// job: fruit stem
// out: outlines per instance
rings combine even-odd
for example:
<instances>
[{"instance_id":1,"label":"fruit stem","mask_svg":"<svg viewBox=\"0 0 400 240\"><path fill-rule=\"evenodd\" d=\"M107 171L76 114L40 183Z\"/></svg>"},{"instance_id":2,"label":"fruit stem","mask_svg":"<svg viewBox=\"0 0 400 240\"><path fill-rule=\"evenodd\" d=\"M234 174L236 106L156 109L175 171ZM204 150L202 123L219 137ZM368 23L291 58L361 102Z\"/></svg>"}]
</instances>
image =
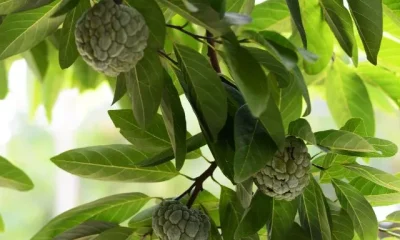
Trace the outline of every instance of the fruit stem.
<instances>
[{"instance_id":1,"label":"fruit stem","mask_svg":"<svg viewBox=\"0 0 400 240\"><path fill-rule=\"evenodd\" d=\"M206 31L206 37L208 44L208 55L210 59L211 64L214 69L217 73L221 73L221 68L220 68L217 56L215 49L215 40L213 37L212 33L211 33L208 31Z\"/></svg>"},{"instance_id":2,"label":"fruit stem","mask_svg":"<svg viewBox=\"0 0 400 240\"><path fill-rule=\"evenodd\" d=\"M119 5L123 3L123 0L114 0L115 3Z\"/></svg>"}]
</instances>

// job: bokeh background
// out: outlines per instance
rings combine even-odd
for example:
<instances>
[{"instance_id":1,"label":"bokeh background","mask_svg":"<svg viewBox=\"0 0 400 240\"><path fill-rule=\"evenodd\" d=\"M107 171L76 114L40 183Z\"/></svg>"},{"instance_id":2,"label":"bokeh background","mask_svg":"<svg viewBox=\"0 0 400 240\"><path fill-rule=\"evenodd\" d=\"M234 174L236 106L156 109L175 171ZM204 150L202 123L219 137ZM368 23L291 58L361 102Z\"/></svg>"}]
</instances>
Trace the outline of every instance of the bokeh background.
<instances>
[{"instance_id":1,"label":"bokeh background","mask_svg":"<svg viewBox=\"0 0 400 240\"><path fill-rule=\"evenodd\" d=\"M0 154L25 171L31 178L36 186L33 190L25 193L0 188L0 211L5 221L6 231L0 235L0 240L28 240L44 225L53 217L78 205L106 196L118 193L137 191L153 196L173 197L180 194L190 185L190 181L180 176L166 182L154 184L144 184L112 183L78 178L59 169L50 161L51 157L69 149L97 145L119 143L127 143L119 133L108 116L107 111L119 106L111 106L113 92L106 81L93 89L81 92L77 89L63 89L55 102L50 121L42 104L32 113L32 89L37 83L33 73L29 69L26 61L21 59L14 62L10 68L8 76L9 92L6 98L0 101ZM387 139L400 146L400 113L392 102L378 91L369 89L375 108L377 137ZM314 83L310 88L313 111L307 119L311 124L314 131L337 128L330 114L324 98L324 87ZM400 173L399 154L389 159L371 159L369 164L391 173ZM186 162L183 172L192 177L199 175L209 165L203 158ZM199 132L198 124L187 102L182 98L187 115L188 130L192 133ZM398 206L375 208L379 220L383 220L387 214L399 208ZM208 179L205 187L215 195L219 195L219 186ZM218 181L227 186L232 186L218 171L215 176ZM204 155L211 158L207 149L203 148Z\"/></svg>"}]
</instances>

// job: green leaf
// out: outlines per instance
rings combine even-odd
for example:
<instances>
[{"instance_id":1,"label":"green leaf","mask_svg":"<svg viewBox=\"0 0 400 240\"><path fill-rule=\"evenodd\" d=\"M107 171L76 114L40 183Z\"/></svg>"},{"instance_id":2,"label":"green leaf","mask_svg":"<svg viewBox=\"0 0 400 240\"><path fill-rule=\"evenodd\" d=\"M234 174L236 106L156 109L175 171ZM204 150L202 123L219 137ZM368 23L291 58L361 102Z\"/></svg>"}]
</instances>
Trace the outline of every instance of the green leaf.
<instances>
[{"instance_id":1,"label":"green leaf","mask_svg":"<svg viewBox=\"0 0 400 240\"><path fill-rule=\"evenodd\" d=\"M372 85L381 89L400 107L400 78L393 73L383 68L379 67L372 67L365 64L360 64L356 70L361 79L371 84Z\"/></svg>"},{"instance_id":2,"label":"green leaf","mask_svg":"<svg viewBox=\"0 0 400 240\"><path fill-rule=\"evenodd\" d=\"M293 222L292 226L289 231L289 239L304 240L309 240L310 238L299 225L298 223L294 222Z\"/></svg>"},{"instance_id":3,"label":"green leaf","mask_svg":"<svg viewBox=\"0 0 400 240\"><path fill-rule=\"evenodd\" d=\"M134 230L132 228L122 227L117 227L108 230L100 234L96 237L93 238L93 240L107 240L111 239L116 240L127 240L132 234Z\"/></svg>"},{"instance_id":4,"label":"green leaf","mask_svg":"<svg viewBox=\"0 0 400 240\"><path fill-rule=\"evenodd\" d=\"M6 98L8 91L8 75L6 67L4 61L0 61L0 100L2 100Z\"/></svg>"},{"instance_id":5,"label":"green leaf","mask_svg":"<svg viewBox=\"0 0 400 240\"><path fill-rule=\"evenodd\" d=\"M120 74L117 78L116 84L113 101L112 104L113 105L120 100L125 95L127 91L126 76L125 74Z\"/></svg>"},{"instance_id":6,"label":"green leaf","mask_svg":"<svg viewBox=\"0 0 400 240\"><path fill-rule=\"evenodd\" d=\"M85 148L81 148L67 151L61 154L56 156L51 159L56 165L64 170L76 175L87 178L108 181L137 182L159 182L168 180L178 175L178 173L172 163L168 163L154 167L143 168L136 166L148 157L144 154L136 150L130 145L104 145Z\"/></svg>"},{"instance_id":7,"label":"green leaf","mask_svg":"<svg viewBox=\"0 0 400 240\"><path fill-rule=\"evenodd\" d=\"M99 72L96 71L85 62L82 57L78 57L72 66L72 79L73 81L72 85L77 88L82 92L89 89L95 89L100 83L103 79ZM58 66L57 67L61 73L62 72L63 72Z\"/></svg>"},{"instance_id":8,"label":"green leaf","mask_svg":"<svg viewBox=\"0 0 400 240\"><path fill-rule=\"evenodd\" d=\"M354 236L354 227L352 221L350 217L345 210L332 203L333 204L329 204L330 213L332 221L331 233L332 235L332 240L352 240Z\"/></svg>"},{"instance_id":9,"label":"green leaf","mask_svg":"<svg viewBox=\"0 0 400 240\"><path fill-rule=\"evenodd\" d=\"M396 211L390 214L386 217L385 221L396 223L400 223L400 211Z\"/></svg>"},{"instance_id":10,"label":"green leaf","mask_svg":"<svg viewBox=\"0 0 400 240\"><path fill-rule=\"evenodd\" d=\"M11 0L13 1L5 0L0 0L0 15L6 15L10 13L21 11L25 11L31 9L37 8L48 4L55 0L38 0L34 1L18 0Z\"/></svg>"},{"instance_id":11,"label":"green leaf","mask_svg":"<svg viewBox=\"0 0 400 240\"><path fill-rule=\"evenodd\" d=\"M351 180L358 177L359 176L358 174L353 172L346 168L342 165L334 165L325 170L321 171L321 175L320 180L321 183L330 183L330 182L333 178L338 179L344 179Z\"/></svg>"},{"instance_id":12,"label":"green leaf","mask_svg":"<svg viewBox=\"0 0 400 240\"><path fill-rule=\"evenodd\" d=\"M252 29L260 31L268 29L272 29L282 31L291 29L290 28L291 23L290 18L290 13L285 0L270 0L261 3L255 6L251 14L253 21L245 27ZM266 18L265 12L271 13Z\"/></svg>"},{"instance_id":13,"label":"green leaf","mask_svg":"<svg viewBox=\"0 0 400 240\"><path fill-rule=\"evenodd\" d=\"M176 44L174 47L183 75L182 83L187 84L187 89L186 94L190 101L198 117L202 119L203 123L211 135L213 139L217 139L218 134L225 124L227 116L227 98L221 82L218 76L208 61L204 56L192 49L185 46Z\"/></svg>"},{"instance_id":14,"label":"green leaf","mask_svg":"<svg viewBox=\"0 0 400 240\"><path fill-rule=\"evenodd\" d=\"M141 128L145 128L149 126L157 113L158 108L161 102L164 83L163 68L157 52L148 47L145 51L144 56L130 72L124 73L126 76L127 90L132 102L132 107L135 118L141 127Z\"/></svg>"},{"instance_id":15,"label":"green leaf","mask_svg":"<svg viewBox=\"0 0 400 240\"><path fill-rule=\"evenodd\" d=\"M289 10L291 14L292 19L301 37L303 44L304 48L308 49L307 48L307 39L305 30L303 24L302 19L302 15L300 9L299 1L297 0L286 0Z\"/></svg>"},{"instance_id":16,"label":"green leaf","mask_svg":"<svg viewBox=\"0 0 400 240\"><path fill-rule=\"evenodd\" d=\"M37 9L31 10L26 12L8 15L0 26L0 39L2 39L0 46L0 59L4 59L11 56L25 51L35 46L55 31L62 22L64 18L63 16L52 18L51 16L58 7L60 0L57 0L50 4Z\"/></svg>"},{"instance_id":17,"label":"green leaf","mask_svg":"<svg viewBox=\"0 0 400 240\"><path fill-rule=\"evenodd\" d=\"M266 202L270 201L270 198L260 191L257 191L253 197L250 206L246 209L240 222L236 230L235 235L235 239L240 239L244 237L250 236L257 233L266 223L268 218L269 213L269 209L264 206Z\"/></svg>"},{"instance_id":18,"label":"green leaf","mask_svg":"<svg viewBox=\"0 0 400 240\"><path fill-rule=\"evenodd\" d=\"M276 146L270 136L262 126L261 122L253 118L246 105L244 105L239 109L235 118L235 140L236 150L234 162L234 170L235 182L242 182L253 176L257 172L264 168L267 163L271 161L274 155L277 150Z\"/></svg>"},{"instance_id":19,"label":"green leaf","mask_svg":"<svg viewBox=\"0 0 400 240\"><path fill-rule=\"evenodd\" d=\"M360 136L351 132L340 130L327 130L325 131L321 131L315 133L317 144L321 146L326 147L333 152L344 152L342 151L349 152L347 151L356 152L367 153L371 152L375 152L375 150L371 144L366 140Z\"/></svg>"},{"instance_id":20,"label":"green leaf","mask_svg":"<svg viewBox=\"0 0 400 240\"><path fill-rule=\"evenodd\" d=\"M370 137L366 137L365 139L373 146L373 148L377 150L379 152L373 153L363 153L359 154L359 156L364 157L376 157L374 158L383 157L391 157L395 155L397 153L398 149L397 145L392 142L387 140Z\"/></svg>"},{"instance_id":21,"label":"green leaf","mask_svg":"<svg viewBox=\"0 0 400 240\"><path fill-rule=\"evenodd\" d=\"M357 48L355 39L354 35L352 18L350 14L343 4L343 0L320 0L321 6L324 13L325 18L327 22L335 36L342 48L347 54L348 56L352 57L353 49Z\"/></svg>"},{"instance_id":22,"label":"green leaf","mask_svg":"<svg viewBox=\"0 0 400 240\"><path fill-rule=\"evenodd\" d=\"M333 178L332 183L335 189L336 194L340 203L343 208L348 214L352 220L355 230L357 234L361 239L368 240L376 240L378 232L378 223L374 212L371 206L365 198L353 187L347 183Z\"/></svg>"},{"instance_id":23,"label":"green leaf","mask_svg":"<svg viewBox=\"0 0 400 240\"><path fill-rule=\"evenodd\" d=\"M395 0L383 0L383 8L385 15L388 15L399 27L400 23L400 6L399 6L397 1Z\"/></svg>"},{"instance_id":24,"label":"green leaf","mask_svg":"<svg viewBox=\"0 0 400 240\"><path fill-rule=\"evenodd\" d=\"M366 195L365 197L371 205L375 207L380 206L384 206L397 205L400 201L400 193L398 192L394 192L396 193L391 193L376 195Z\"/></svg>"},{"instance_id":25,"label":"green leaf","mask_svg":"<svg viewBox=\"0 0 400 240\"><path fill-rule=\"evenodd\" d=\"M302 19L307 37L307 50L317 55L318 59L314 63L306 61L304 61L304 68L305 72L311 75L317 74L324 70L325 68L331 60L332 55L333 51L333 36L331 32L327 23L323 19L324 17L318 0L307 0L302 2L301 9L302 9L301 16L307 16Z\"/></svg>"},{"instance_id":26,"label":"green leaf","mask_svg":"<svg viewBox=\"0 0 400 240\"><path fill-rule=\"evenodd\" d=\"M176 167L178 171L183 167L185 161L186 153L186 124L185 113L183 108L177 91L173 84L172 80L166 71L164 71L164 75L166 82L164 86L163 95L161 103L161 108L165 125L173 148L176 162Z\"/></svg>"},{"instance_id":27,"label":"green leaf","mask_svg":"<svg viewBox=\"0 0 400 240\"><path fill-rule=\"evenodd\" d=\"M159 206L160 205L156 205L142 211L137 214L132 218L130 220L128 224L129 226L130 227L135 229L143 227L152 227L152 217L153 213Z\"/></svg>"},{"instance_id":28,"label":"green leaf","mask_svg":"<svg viewBox=\"0 0 400 240\"><path fill-rule=\"evenodd\" d=\"M331 231L328 218L327 207L325 204L325 198L323 193L319 185L311 174L309 185L305 189L300 198L299 209L300 222L304 230L309 233L312 239L331 239Z\"/></svg>"},{"instance_id":29,"label":"green leaf","mask_svg":"<svg viewBox=\"0 0 400 240\"><path fill-rule=\"evenodd\" d=\"M311 127L307 120L303 119L300 118L295 121L291 122L289 126L288 134L294 136L298 137L309 143L313 144L314 145L316 144L316 140L313 132L312 131Z\"/></svg>"},{"instance_id":30,"label":"green leaf","mask_svg":"<svg viewBox=\"0 0 400 240\"><path fill-rule=\"evenodd\" d=\"M5 228L5 225L1 215L0 216L0 233L4 232Z\"/></svg>"},{"instance_id":31,"label":"green leaf","mask_svg":"<svg viewBox=\"0 0 400 240\"><path fill-rule=\"evenodd\" d=\"M48 54L49 54L48 46L46 42L47 41L43 41L28 51L24 53L23 54L24 57L30 69L41 82L43 82L46 76L49 64Z\"/></svg>"},{"instance_id":32,"label":"green leaf","mask_svg":"<svg viewBox=\"0 0 400 240\"><path fill-rule=\"evenodd\" d=\"M235 232L239 224L243 214L244 210L241 205L234 191L230 189L225 187L221 187L221 193L219 209L220 216L221 228L223 239L234 239Z\"/></svg>"},{"instance_id":33,"label":"green leaf","mask_svg":"<svg viewBox=\"0 0 400 240\"><path fill-rule=\"evenodd\" d=\"M362 0L353 0L348 2L351 13L357 27L357 29L363 43L367 57L370 62L375 65L377 64L377 56L379 52L383 34L383 18L382 1L376 0L366 2Z\"/></svg>"},{"instance_id":34,"label":"green leaf","mask_svg":"<svg viewBox=\"0 0 400 240\"><path fill-rule=\"evenodd\" d=\"M127 0L129 6L133 7L141 13L144 18L149 29L149 38L147 43L149 48L152 48L157 50L163 48L165 40L166 34L166 29L165 22L166 22L162 11L158 5L155 0Z\"/></svg>"},{"instance_id":35,"label":"green leaf","mask_svg":"<svg viewBox=\"0 0 400 240\"><path fill-rule=\"evenodd\" d=\"M192 208L200 210L204 210L205 209L210 217L216 224L220 225L219 214L219 208L220 200L212 194L206 190L203 190L197 197L192 207ZM189 197L187 194L181 201L183 204L187 204Z\"/></svg>"},{"instance_id":36,"label":"green leaf","mask_svg":"<svg viewBox=\"0 0 400 240\"><path fill-rule=\"evenodd\" d=\"M283 122L282 117L278 108L272 96L273 95L271 95L266 104L267 107L265 112L260 115L259 120L262 124L268 133L270 137L275 143L278 148L278 149L283 150L285 143L285 129L283 125ZM250 111L249 114L251 114Z\"/></svg>"},{"instance_id":37,"label":"green leaf","mask_svg":"<svg viewBox=\"0 0 400 240\"><path fill-rule=\"evenodd\" d=\"M94 221L90 220L86 222L85 222L70 229L58 235L53 239L56 240L72 240L79 239L81 238L99 234L109 229L114 228L118 226L118 225L119 224L102 221Z\"/></svg>"},{"instance_id":38,"label":"green leaf","mask_svg":"<svg viewBox=\"0 0 400 240\"><path fill-rule=\"evenodd\" d=\"M242 207L246 209L247 208L250 206L251 200L253 196L253 179L251 178L247 179L247 180L237 184L236 186L236 190L237 196L242 205Z\"/></svg>"},{"instance_id":39,"label":"green leaf","mask_svg":"<svg viewBox=\"0 0 400 240\"><path fill-rule=\"evenodd\" d=\"M210 220L211 225L210 236L210 240L222 240L222 238L220 234L217 226L215 222L211 219Z\"/></svg>"},{"instance_id":40,"label":"green leaf","mask_svg":"<svg viewBox=\"0 0 400 240\"><path fill-rule=\"evenodd\" d=\"M162 3L173 11L185 18L189 21L201 26L205 28L215 35L218 36L222 35L230 30L229 25L220 19L219 13L212 8L209 3L206 3L202 0L190 0L190 4L194 6L197 11L191 11L187 8L182 0L157 0Z\"/></svg>"},{"instance_id":41,"label":"green leaf","mask_svg":"<svg viewBox=\"0 0 400 240\"><path fill-rule=\"evenodd\" d=\"M326 93L328 106L335 121L339 126L344 125L347 120L351 118L359 118L363 119L367 132L368 136L373 136L375 131L375 120L372 105L367 90L363 82L357 74L338 60L326 78ZM332 91L333 88L336 91Z\"/></svg>"},{"instance_id":42,"label":"green leaf","mask_svg":"<svg viewBox=\"0 0 400 240\"><path fill-rule=\"evenodd\" d=\"M80 0L62 0L57 10L52 16L53 17L55 17L63 15L69 12L75 8L80 2Z\"/></svg>"},{"instance_id":43,"label":"green leaf","mask_svg":"<svg viewBox=\"0 0 400 240\"><path fill-rule=\"evenodd\" d=\"M350 132L351 132L363 137L367 137L368 136L366 128L364 122L361 118L351 118L346 122L344 126L339 129Z\"/></svg>"},{"instance_id":44,"label":"green leaf","mask_svg":"<svg viewBox=\"0 0 400 240\"><path fill-rule=\"evenodd\" d=\"M34 186L30 178L21 170L4 158L0 156L0 187L4 187L17 190L20 191L27 191L31 190Z\"/></svg>"},{"instance_id":45,"label":"green leaf","mask_svg":"<svg viewBox=\"0 0 400 240\"><path fill-rule=\"evenodd\" d=\"M67 14L63 24L63 27L61 31L60 45L59 54L59 62L62 69L69 68L75 61L79 55L75 41L75 27L76 23L82 15L84 13L91 7L89 0L82 0L74 9Z\"/></svg>"},{"instance_id":46,"label":"green leaf","mask_svg":"<svg viewBox=\"0 0 400 240\"><path fill-rule=\"evenodd\" d=\"M297 213L298 201L296 200L290 201L280 200L282 201L275 200L269 197L270 201L265 201L265 208L269 208L270 215L267 221L267 225L268 239L275 240L283 240L287 239L291 233L293 227L293 223Z\"/></svg>"},{"instance_id":47,"label":"green leaf","mask_svg":"<svg viewBox=\"0 0 400 240\"><path fill-rule=\"evenodd\" d=\"M151 199L147 196L141 193L124 193L103 198L77 207L63 213L52 220L39 231L31 240L43 240L52 239L58 235L88 220L95 221L105 221L113 223L119 223L123 222L136 213Z\"/></svg>"},{"instance_id":48,"label":"green leaf","mask_svg":"<svg viewBox=\"0 0 400 240\"><path fill-rule=\"evenodd\" d=\"M303 115L303 117L304 117L308 116L311 112L312 107L310 98L308 88L300 69L298 68L300 67L295 67L292 71L293 76L295 84L297 87L297 88L301 90L303 97L307 105L307 107Z\"/></svg>"}]
</instances>

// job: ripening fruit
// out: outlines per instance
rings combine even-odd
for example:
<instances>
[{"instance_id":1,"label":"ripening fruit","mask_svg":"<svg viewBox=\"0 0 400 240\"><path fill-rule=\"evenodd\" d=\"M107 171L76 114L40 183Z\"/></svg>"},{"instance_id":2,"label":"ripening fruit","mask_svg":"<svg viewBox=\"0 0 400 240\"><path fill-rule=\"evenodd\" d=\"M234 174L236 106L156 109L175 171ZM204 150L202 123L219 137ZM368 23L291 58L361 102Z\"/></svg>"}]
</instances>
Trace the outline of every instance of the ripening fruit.
<instances>
[{"instance_id":1,"label":"ripening fruit","mask_svg":"<svg viewBox=\"0 0 400 240\"><path fill-rule=\"evenodd\" d=\"M163 201L158 208L154 211L152 219L152 224L154 233L162 240L208 240L209 233L211 225L208 216L201 212L197 210L190 209L178 201L172 200L167 201Z\"/></svg>"},{"instance_id":2,"label":"ripening fruit","mask_svg":"<svg viewBox=\"0 0 400 240\"><path fill-rule=\"evenodd\" d=\"M283 152L278 151L273 158L272 161L267 164L264 169L255 174L253 178L256 185L263 193L278 200L284 200L291 201L303 192L304 188L309 184L309 177L310 161L311 157L305 144L301 139L292 136L288 136L285 141L285 147Z\"/></svg>"},{"instance_id":3,"label":"ripening fruit","mask_svg":"<svg viewBox=\"0 0 400 240\"><path fill-rule=\"evenodd\" d=\"M144 55L144 50L147 46L147 42L149 35L149 31L143 16L135 9L121 4L117 4L112 0L102 0L81 16L76 25L75 34L77 48L80 54L86 62L96 70L105 74L111 77L116 77L122 72L127 72L131 70Z\"/></svg>"}]
</instances>

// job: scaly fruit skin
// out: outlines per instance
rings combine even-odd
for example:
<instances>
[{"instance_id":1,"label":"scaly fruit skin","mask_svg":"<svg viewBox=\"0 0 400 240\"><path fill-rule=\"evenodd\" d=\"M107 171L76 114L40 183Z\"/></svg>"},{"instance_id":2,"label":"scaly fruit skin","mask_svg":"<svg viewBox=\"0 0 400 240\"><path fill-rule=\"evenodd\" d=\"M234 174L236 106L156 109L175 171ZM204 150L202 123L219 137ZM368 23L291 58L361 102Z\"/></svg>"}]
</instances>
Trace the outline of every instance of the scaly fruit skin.
<instances>
[{"instance_id":1,"label":"scaly fruit skin","mask_svg":"<svg viewBox=\"0 0 400 240\"><path fill-rule=\"evenodd\" d=\"M263 193L278 200L284 200L291 201L303 192L304 188L309 184L309 173L311 157L305 144L301 139L292 136L288 136L285 141L285 147L283 152L278 151L273 158L272 161L267 164L264 169L255 174L253 178L255 183Z\"/></svg>"},{"instance_id":2,"label":"scaly fruit skin","mask_svg":"<svg viewBox=\"0 0 400 240\"><path fill-rule=\"evenodd\" d=\"M122 4L118 5L112 0L103 0L84 13L77 22L75 32L75 36L77 48L80 54L86 62L96 70L105 74L111 77L116 77L122 72L127 72L131 70L144 55L144 50L147 46L147 42L149 35L149 31L143 16L135 9Z\"/></svg>"},{"instance_id":3,"label":"scaly fruit skin","mask_svg":"<svg viewBox=\"0 0 400 240\"><path fill-rule=\"evenodd\" d=\"M158 208L154 211L152 219L152 224L154 232L160 239L165 240L208 240L209 233L211 225L208 217L203 213L197 210L189 209L184 205L178 201L174 200L169 200L167 201L163 201Z\"/></svg>"}]
</instances>

